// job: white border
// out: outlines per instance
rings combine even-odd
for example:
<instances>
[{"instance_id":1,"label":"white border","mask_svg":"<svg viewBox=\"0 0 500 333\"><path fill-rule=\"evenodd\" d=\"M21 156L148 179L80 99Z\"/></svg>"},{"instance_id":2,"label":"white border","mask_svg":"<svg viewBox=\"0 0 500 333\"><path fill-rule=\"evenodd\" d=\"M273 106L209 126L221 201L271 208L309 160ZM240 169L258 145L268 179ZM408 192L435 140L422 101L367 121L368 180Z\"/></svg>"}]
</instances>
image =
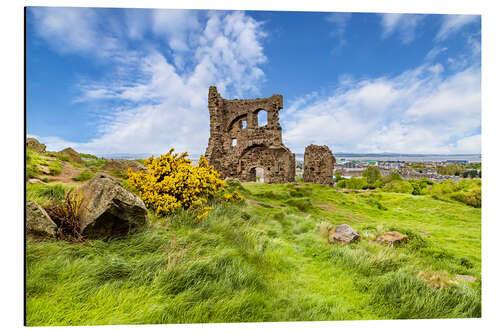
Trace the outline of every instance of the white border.
<instances>
[{"instance_id":1,"label":"white border","mask_svg":"<svg viewBox=\"0 0 500 333\"><path fill-rule=\"evenodd\" d=\"M2 25L0 40L2 44L0 90L2 98L1 110L2 160L2 183L1 198L2 208L1 231L2 269L1 326L9 330L57 330L128 331L136 329L158 331L171 330L177 332L194 331L217 332L249 331L259 330L270 331L285 330L300 331L309 330L316 331L381 332L394 331L398 332L447 331L462 332L493 331L493 327L500 327L498 306L499 292L499 270L498 265L500 225L496 205L499 189L498 145L500 141L498 128L499 64L500 58L498 37L500 17L494 1L421 0L417 1L377 0L328 2L319 0L297 1L264 1L258 0L239 2L218 0L202 1L104 0L66 0L34 1L3 1L0 13L0 21ZM482 122L483 188L483 315L483 319L447 320L354 321L340 322L299 322L251 324L156 325L47 328L26 328L22 326L23 314L23 187L23 118L23 89L24 25L23 6L54 6L170 8L281 10L369 12L482 14L482 52L483 56L482 71L483 75L482 104L483 118Z\"/></svg>"}]
</instances>

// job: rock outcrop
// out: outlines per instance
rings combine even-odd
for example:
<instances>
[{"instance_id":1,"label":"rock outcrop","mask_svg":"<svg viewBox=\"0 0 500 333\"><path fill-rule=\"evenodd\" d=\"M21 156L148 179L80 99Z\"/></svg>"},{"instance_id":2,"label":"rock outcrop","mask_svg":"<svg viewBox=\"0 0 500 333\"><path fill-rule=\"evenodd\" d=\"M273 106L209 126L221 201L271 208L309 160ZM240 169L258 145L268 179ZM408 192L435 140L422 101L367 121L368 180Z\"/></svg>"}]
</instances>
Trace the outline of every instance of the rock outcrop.
<instances>
[{"instance_id":1,"label":"rock outcrop","mask_svg":"<svg viewBox=\"0 0 500 333\"><path fill-rule=\"evenodd\" d=\"M37 203L33 201L28 200L26 203L26 233L29 238L39 239L40 238L51 238L55 239L57 232L57 226L49 216L45 210Z\"/></svg>"},{"instance_id":2,"label":"rock outcrop","mask_svg":"<svg viewBox=\"0 0 500 333\"><path fill-rule=\"evenodd\" d=\"M304 155L304 172L303 174L304 182L308 182L328 185L333 183L333 178L334 166L336 161L331 151L328 146L310 145L306 147Z\"/></svg>"},{"instance_id":3,"label":"rock outcrop","mask_svg":"<svg viewBox=\"0 0 500 333\"><path fill-rule=\"evenodd\" d=\"M344 224L337 226L334 228L330 229L328 240L329 240L329 243L333 243L338 242L342 244L347 244L356 241L360 239L360 235L358 231L357 231L347 224Z\"/></svg>"},{"instance_id":4,"label":"rock outcrop","mask_svg":"<svg viewBox=\"0 0 500 333\"><path fill-rule=\"evenodd\" d=\"M222 179L229 178L236 178L242 181L256 181L259 172L264 174L258 180L268 183L282 183L295 181L295 155L282 143L282 129L279 122L279 112L283 107L283 97L279 95L274 95L269 98L263 98L239 100L227 100L222 98L215 87L211 85L208 96L208 105L210 116L210 137L205 156L210 164L220 173ZM261 112L267 116L265 124L259 124L258 116Z\"/></svg>"},{"instance_id":5,"label":"rock outcrop","mask_svg":"<svg viewBox=\"0 0 500 333\"><path fill-rule=\"evenodd\" d=\"M138 229L146 224L147 210L142 200L137 196L122 187L120 183L106 174L100 173L80 188L82 199L79 216L82 235L87 238L93 239L98 238L105 238L125 235Z\"/></svg>"},{"instance_id":6,"label":"rock outcrop","mask_svg":"<svg viewBox=\"0 0 500 333\"><path fill-rule=\"evenodd\" d=\"M69 156L69 157L72 161L80 164L84 164L84 161L78 152L76 152L73 148L69 147L58 152L58 154L65 155Z\"/></svg>"},{"instance_id":7,"label":"rock outcrop","mask_svg":"<svg viewBox=\"0 0 500 333\"><path fill-rule=\"evenodd\" d=\"M403 242L407 240L408 236L400 233L398 232L392 231L394 232L385 232L381 235L376 238L376 241L382 244L388 245L392 245L397 244Z\"/></svg>"},{"instance_id":8,"label":"rock outcrop","mask_svg":"<svg viewBox=\"0 0 500 333\"><path fill-rule=\"evenodd\" d=\"M37 139L33 138L27 138L26 141L26 146L34 151L35 151L39 153L45 153L46 151L46 145L39 142Z\"/></svg>"}]
</instances>

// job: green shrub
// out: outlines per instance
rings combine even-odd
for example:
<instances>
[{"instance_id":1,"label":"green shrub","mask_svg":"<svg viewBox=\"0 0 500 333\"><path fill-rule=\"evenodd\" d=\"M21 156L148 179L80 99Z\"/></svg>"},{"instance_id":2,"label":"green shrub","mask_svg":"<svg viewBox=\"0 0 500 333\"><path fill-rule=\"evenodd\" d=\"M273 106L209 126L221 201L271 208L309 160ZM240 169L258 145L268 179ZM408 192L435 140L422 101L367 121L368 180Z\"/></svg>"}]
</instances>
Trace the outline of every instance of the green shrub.
<instances>
[{"instance_id":1,"label":"green shrub","mask_svg":"<svg viewBox=\"0 0 500 333\"><path fill-rule=\"evenodd\" d=\"M85 181L90 179L94 177L94 174L88 170L85 170L81 172L79 176L71 178L75 181Z\"/></svg>"},{"instance_id":2,"label":"green shrub","mask_svg":"<svg viewBox=\"0 0 500 333\"><path fill-rule=\"evenodd\" d=\"M354 189L365 189L369 187L366 177L352 177L354 178L340 180L337 184L337 186L341 188Z\"/></svg>"},{"instance_id":3,"label":"green shrub","mask_svg":"<svg viewBox=\"0 0 500 333\"><path fill-rule=\"evenodd\" d=\"M450 199L456 201L464 203L473 207L480 208L481 206L481 179L465 179L457 182L449 180L434 184L433 186L428 188L428 192L435 198L442 200Z\"/></svg>"},{"instance_id":4,"label":"green shrub","mask_svg":"<svg viewBox=\"0 0 500 333\"><path fill-rule=\"evenodd\" d=\"M434 184L435 183L426 178L421 178L423 179L410 179L408 182L412 185L413 189L412 195L424 195L428 193L428 187Z\"/></svg>"},{"instance_id":5,"label":"green shrub","mask_svg":"<svg viewBox=\"0 0 500 333\"><path fill-rule=\"evenodd\" d=\"M386 192L406 193L411 194L413 191L413 186L409 183L405 181L403 181L393 180L383 186L382 190Z\"/></svg>"},{"instance_id":6,"label":"green shrub","mask_svg":"<svg viewBox=\"0 0 500 333\"><path fill-rule=\"evenodd\" d=\"M479 187L480 188L476 188L463 192L457 192L450 195L450 198L456 201L462 202L466 204L476 208L480 208L481 206L481 188Z\"/></svg>"}]
</instances>

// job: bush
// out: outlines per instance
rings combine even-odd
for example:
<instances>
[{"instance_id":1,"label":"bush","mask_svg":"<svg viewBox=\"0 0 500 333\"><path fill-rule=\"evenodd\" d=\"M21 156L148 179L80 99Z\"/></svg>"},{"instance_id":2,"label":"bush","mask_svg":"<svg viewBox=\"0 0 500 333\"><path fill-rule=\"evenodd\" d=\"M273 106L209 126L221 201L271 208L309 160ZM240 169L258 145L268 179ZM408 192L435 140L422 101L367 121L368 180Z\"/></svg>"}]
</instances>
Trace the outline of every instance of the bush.
<instances>
[{"instance_id":1,"label":"bush","mask_svg":"<svg viewBox=\"0 0 500 333\"><path fill-rule=\"evenodd\" d=\"M464 179L459 182L455 182L450 180L440 182L435 184L431 187L429 187L429 191L432 196L437 199L442 200L450 199L456 201L464 203L473 207L480 208L481 206L481 180L479 179L469 180L471 179Z\"/></svg>"},{"instance_id":2,"label":"bush","mask_svg":"<svg viewBox=\"0 0 500 333\"><path fill-rule=\"evenodd\" d=\"M386 192L406 193L411 194L413 191L413 186L409 183L405 181L403 181L393 180L383 186L382 190Z\"/></svg>"},{"instance_id":3,"label":"bush","mask_svg":"<svg viewBox=\"0 0 500 333\"><path fill-rule=\"evenodd\" d=\"M426 178L421 178L423 179L410 179L408 182L412 185L413 189L412 194L415 195L424 195L428 193L428 188L429 186L434 184L435 183Z\"/></svg>"},{"instance_id":4,"label":"bush","mask_svg":"<svg viewBox=\"0 0 500 333\"><path fill-rule=\"evenodd\" d=\"M91 172L87 170L83 170L78 177L73 177L72 179L75 181L85 181L90 179L94 177L94 174Z\"/></svg>"},{"instance_id":5,"label":"bush","mask_svg":"<svg viewBox=\"0 0 500 333\"><path fill-rule=\"evenodd\" d=\"M462 202L466 204L476 208L480 208L481 206L481 188L479 187L480 188L475 188L468 191L462 192L453 193L450 197L452 199L456 201Z\"/></svg>"},{"instance_id":6,"label":"bush","mask_svg":"<svg viewBox=\"0 0 500 333\"><path fill-rule=\"evenodd\" d=\"M209 166L205 157L201 156L199 160L198 166L191 165L191 160L185 158L189 155L186 152L181 154L173 153L174 149L172 149L166 154L155 159L153 155L144 162L149 172L133 172L130 168L128 171L128 181L131 186L135 188L147 207L154 209L157 214L168 214L179 208L187 209L194 203L199 201L205 197L210 198L215 196L216 192L228 186L220 177L217 171L211 166Z\"/></svg>"},{"instance_id":7,"label":"bush","mask_svg":"<svg viewBox=\"0 0 500 333\"><path fill-rule=\"evenodd\" d=\"M57 234L58 238L77 241L82 241L83 237L80 232L81 228L80 227L79 210L82 200L82 196L81 192L70 191L65 196L65 200L61 203L53 202L53 203L45 207L47 213L58 227Z\"/></svg>"},{"instance_id":8,"label":"bush","mask_svg":"<svg viewBox=\"0 0 500 333\"><path fill-rule=\"evenodd\" d=\"M356 189L365 189L369 187L366 177L352 177L354 178L347 179L343 179L338 182L337 185L339 188Z\"/></svg>"}]
</instances>

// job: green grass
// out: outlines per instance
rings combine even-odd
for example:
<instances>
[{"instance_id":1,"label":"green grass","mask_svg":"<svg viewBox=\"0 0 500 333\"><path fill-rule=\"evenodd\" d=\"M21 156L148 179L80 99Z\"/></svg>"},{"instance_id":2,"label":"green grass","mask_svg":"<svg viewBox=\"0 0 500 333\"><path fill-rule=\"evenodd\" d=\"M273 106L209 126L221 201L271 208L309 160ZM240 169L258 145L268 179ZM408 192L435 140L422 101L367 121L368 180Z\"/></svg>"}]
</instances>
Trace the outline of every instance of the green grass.
<instances>
[{"instance_id":1,"label":"green grass","mask_svg":"<svg viewBox=\"0 0 500 333\"><path fill-rule=\"evenodd\" d=\"M85 181L93 178L94 176L94 175L91 171L87 170L83 170L79 175L79 176L71 178L75 181Z\"/></svg>"},{"instance_id":2,"label":"green grass","mask_svg":"<svg viewBox=\"0 0 500 333\"><path fill-rule=\"evenodd\" d=\"M61 173L62 169L62 165L59 161L55 160L51 160L44 155L36 152L28 148L26 151L26 173L27 179L40 177L42 174L41 166L48 167L51 175L57 175Z\"/></svg>"},{"instance_id":3,"label":"green grass","mask_svg":"<svg viewBox=\"0 0 500 333\"><path fill-rule=\"evenodd\" d=\"M47 185L49 184L26 184L26 192L27 200L31 200L36 202L43 206L48 204L54 201L57 202L61 202L64 200L65 194L72 188L61 184Z\"/></svg>"},{"instance_id":4,"label":"green grass","mask_svg":"<svg viewBox=\"0 0 500 333\"><path fill-rule=\"evenodd\" d=\"M61 172L63 167L62 163L56 160L57 161L51 161L49 164L49 166L50 174L54 176L59 175Z\"/></svg>"},{"instance_id":5,"label":"green grass","mask_svg":"<svg viewBox=\"0 0 500 333\"><path fill-rule=\"evenodd\" d=\"M27 248L27 322L28 326L170 323L339 320L414 318L457 318L481 316L481 210L458 202L437 200L428 195L417 196L398 193L341 193L330 187L318 185L255 184L234 185L247 200L246 204L216 204L206 219L197 222L195 212L181 211L164 219L149 213L149 226L140 232L120 239L73 244L62 242L29 242ZM347 223L361 233L362 241L345 246L327 244L327 227ZM436 289L417 276L421 272L446 272L453 280L456 273L476 276L479 280ZM382 246L373 241L379 233L393 230L409 235L408 243L393 247Z\"/></svg>"},{"instance_id":6,"label":"green grass","mask_svg":"<svg viewBox=\"0 0 500 333\"><path fill-rule=\"evenodd\" d=\"M107 162L107 160L103 158L98 158L94 159L90 159L86 161L85 162L85 167L89 168L91 171L95 173L99 171Z\"/></svg>"}]
</instances>

